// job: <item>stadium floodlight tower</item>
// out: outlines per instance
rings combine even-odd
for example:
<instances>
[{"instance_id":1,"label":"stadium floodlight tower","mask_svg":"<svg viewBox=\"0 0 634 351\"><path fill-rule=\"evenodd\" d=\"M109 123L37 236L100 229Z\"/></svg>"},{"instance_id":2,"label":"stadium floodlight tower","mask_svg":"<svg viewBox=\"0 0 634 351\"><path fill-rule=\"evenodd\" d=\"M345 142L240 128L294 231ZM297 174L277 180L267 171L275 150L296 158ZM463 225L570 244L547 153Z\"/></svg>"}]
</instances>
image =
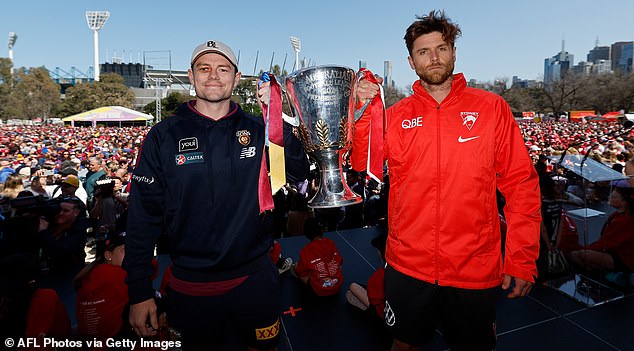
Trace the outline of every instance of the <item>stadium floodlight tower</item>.
<instances>
[{"instance_id":1,"label":"stadium floodlight tower","mask_svg":"<svg viewBox=\"0 0 634 351\"><path fill-rule=\"evenodd\" d=\"M298 69L299 69L299 53L301 49L301 44L300 39L296 37L290 36L290 41L293 48L295 52L295 64L293 69L294 71Z\"/></svg>"},{"instance_id":2,"label":"stadium floodlight tower","mask_svg":"<svg viewBox=\"0 0 634 351\"><path fill-rule=\"evenodd\" d=\"M87 23L89 27L94 33L94 80L99 82L99 57L98 36L98 32L103 26L106 22L109 17L110 13L107 11L86 11L86 17Z\"/></svg>"},{"instance_id":3,"label":"stadium floodlight tower","mask_svg":"<svg viewBox=\"0 0 634 351\"><path fill-rule=\"evenodd\" d=\"M13 48L17 39L17 36L15 32L9 32L9 39L8 44L9 54L9 58L11 62L12 67L11 68L11 74L13 74L14 67L13 60Z\"/></svg>"}]
</instances>

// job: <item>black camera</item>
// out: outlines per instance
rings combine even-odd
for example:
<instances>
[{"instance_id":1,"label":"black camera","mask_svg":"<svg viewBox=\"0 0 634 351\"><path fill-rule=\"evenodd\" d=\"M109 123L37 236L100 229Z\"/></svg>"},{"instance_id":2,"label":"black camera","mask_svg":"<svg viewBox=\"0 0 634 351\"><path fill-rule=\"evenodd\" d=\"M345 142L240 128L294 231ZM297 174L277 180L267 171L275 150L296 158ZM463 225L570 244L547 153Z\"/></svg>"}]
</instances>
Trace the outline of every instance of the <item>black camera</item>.
<instances>
[{"instance_id":1,"label":"black camera","mask_svg":"<svg viewBox=\"0 0 634 351\"><path fill-rule=\"evenodd\" d=\"M94 193L93 197L99 197L103 198L112 196L114 193L114 189L115 181L112 179L100 179L102 180L97 180L95 183Z\"/></svg>"},{"instance_id":2,"label":"black camera","mask_svg":"<svg viewBox=\"0 0 634 351\"><path fill-rule=\"evenodd\" d=\"M30 196L20 197L10 200L11 208L15 210L15 216L22 216L43 218L50 222L51 222L60 211L60 204L61 200L60 198L50 199L40 195L35 196Z\"/></svg>"}]
</instances>

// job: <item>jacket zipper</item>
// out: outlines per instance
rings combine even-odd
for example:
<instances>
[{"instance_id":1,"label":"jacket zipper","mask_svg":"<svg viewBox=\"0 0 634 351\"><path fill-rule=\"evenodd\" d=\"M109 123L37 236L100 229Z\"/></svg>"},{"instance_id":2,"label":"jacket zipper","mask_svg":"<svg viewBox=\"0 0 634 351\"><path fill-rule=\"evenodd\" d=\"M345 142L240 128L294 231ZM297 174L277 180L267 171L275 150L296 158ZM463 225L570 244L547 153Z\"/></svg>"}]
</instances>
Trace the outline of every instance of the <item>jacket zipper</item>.
<instances>
[{"instance_id":1,"label":"jacket zipper","mask_svg":"<svg viewBox=\"0 0 634 351\"><path fill-rule=\"evenodd\" d=\"M437 188L436 193L436 222L435 249L435 279L436 285L438 285L439 275L439 254L440 216L440 193L441 189L440 178L441 173L440 152L441 145L440 138L440 122L441 124L440 115L441 117L440 108L440 104L438 104L436 110L437 132L436 136L437 140L437 173L436 184Z\"/></svg>"}]
</instances>

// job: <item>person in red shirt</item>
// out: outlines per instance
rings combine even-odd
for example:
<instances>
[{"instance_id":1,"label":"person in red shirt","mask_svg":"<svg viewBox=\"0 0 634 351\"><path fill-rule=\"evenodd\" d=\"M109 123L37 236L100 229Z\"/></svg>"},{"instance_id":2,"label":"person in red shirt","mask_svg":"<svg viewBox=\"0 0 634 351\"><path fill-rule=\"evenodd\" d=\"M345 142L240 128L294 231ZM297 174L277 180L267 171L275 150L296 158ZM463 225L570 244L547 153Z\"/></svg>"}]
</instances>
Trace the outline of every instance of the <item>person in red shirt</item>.
<instances>
[{"instance_id":1,"label":"person in red shirt","mask_svg":"<svg viewBox=\"0 0 634 351\"><path fill-rule=\"evenodd\" d=\"M349 289L346 293L346 300L352 305L359 308L364 311L371 307L382 320L384 317L385 299L384 286L384 279L385 267L384 265L375 270L375 271L370 277L366 286L356 283L352 283ZM387 232L384 232L372 239L371 243L378 251L384 263L385 261L385 248L387 237Z\"/></svg>"},{"instance_id":2,"label":"person in red shirt","mask_svg":"<svg viewBox=\"0 0 634 351\"><path fill-rule=\"evenodd\" d=\"M126 273L121 266L125 253L125 231L113 236L106 241L104 253L98 254L98 258L79 273L75 279L75 288L77 292L76 303L76 314L78 325L78 334L84 337L105 339L120 336L128 336L131 329L127 322L127 307L128 303L127 286L125 282Z\"/></svg>"},{"instance_id":3,"label":"person in red shirt","mask_svg":"<svg viewBox=\"0 0 634 351\"><path fill-rule=\"evenodd\" d=\"M341 287L344 279L341 267L343 259L338 250L334 241L323 236L323 231L319 221L315 218L308 218L304 225L304 234L311 241L301 250L299 259L295 267L293 268L296 275L303 283L308 285L317 296L329 296L337 294Z\"/></svg>"},{"instance_id":4,"label":"person in red shirt","mask_svg":"<svg viewBox=\"0 0 634 351\"><path fill-rule=\"evenodd\" d=\"M70 321L66 310L55 290L38 288L35 279L38 273L40 266L37 256L27 253L16 253L4 257L0 263L0 338L17 338L24 337L41 339L45 337L62 339L70 337ZM41 340L38 345L44 345Z\"/></svg>"},{"instance_id":5,"label":"person in red shirt","mask_svg":"<svg viewBox=\"0 0 634 351\"><path fill-rule=\"evenodd\" d=\"M634 271L634 188L614 187L610 195L609 203L612 207L616 208L616 212L610 215L599 239L595 242L587 246L583 249L571 252L571 258L573 263L578 267L592 271L602 271L606 270L620 272L630 272Z\"/></svg>"}]
</instances>

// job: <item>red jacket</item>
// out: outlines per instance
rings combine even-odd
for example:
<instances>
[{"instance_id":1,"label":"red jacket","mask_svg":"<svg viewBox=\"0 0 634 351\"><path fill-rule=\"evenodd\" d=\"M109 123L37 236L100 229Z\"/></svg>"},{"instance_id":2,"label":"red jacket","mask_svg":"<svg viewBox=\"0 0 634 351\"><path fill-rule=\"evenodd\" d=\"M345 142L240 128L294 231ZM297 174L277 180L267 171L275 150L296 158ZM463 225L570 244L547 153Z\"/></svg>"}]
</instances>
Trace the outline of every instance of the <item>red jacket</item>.
<instances>
[{"instance_id":1,"label":"red jacket","mask_svg":"<svg viewBox=\"0 0 634 351\"><path fill-rule=\"evenodd\" d=\"M71 328L68 314L56 291L52 289L44 289L40 288L35 290L29 308L27 318L27 322L24 336L28 338L37 337L41 338L45 337L62 339L70 337L71 332ZM43 340L39 340L38 344L43 346Z\"/></svg>"},{"instance_id":2,"label":"red jacket","mask_svg":"<svg viewBox=\"0 0 634 351\"><path fill-rule=\"evenodd\" d=\"M508 105L500 96L481 90L467 87L463 74L455 74L450 94L439 104L427 93L418 81L413 84L414 94L402 100L387 110L385 141L385 151L389 169L390 187L388 205L389 234L386 252L387 263L399 271L417 279L445 286L472 289L490 288L502 284L503 273L529 281L537 274L535 262L539 252L540 198L537 174L527 152L517 124ZM496 186L506 198L505 214L508 226L504 258L501 249L500 225L496 203Z\"/></svg>"},{"instance_id":3,"label":"red jacket","mask_svg":"<svg viewBox=\"0 0 634 351\"><path fill-rule=\"evenodd\" d=\"M336 247L335 242L330 239L321 237L323 238L317 238L308 243L300 252L300 256L295 269L296 274L301 277L308 276L309 284L317 296L328 296L336 294L339 290L343 282L343 275L341 269L341 265L343 260Z\"/></svg>"},{"instance_id":4,"label":"red jacket","mask_svg":"<svg viewBox=\"0 0 634 351\"><path fill-rule=\"evenodd\" d=\"M78 331L81 336L104 338L115 337L124 324L124 319L128 317L121 316L128 301L127 286L125 283L126 272L120 267L109 264L98 264L92 270L82 281L81 286L77 292L76 303L76 314L78 326Z\"/></svg>"},{"instance_id":5,"label":"red jacket","mask_svg":"<svg viewBox=\"0 0 634 351\"><path fill-rule=\"evenodd\" d=\"M385 269L384 267L380 267L372 274L368 280L368 284L367 291L368 299L370 303L375 309L378 315L382 318L384 318L385 299L384 284L384 277Z\"/></svg>"},{"instance_id":6,"label":"red jacket","mask_svg":"<svg viewBox=\"0 0 634 351\"><path fill-rule=\"evenodd\" d=\"M616 212L609 216L600 238L598 240L587 247L589 249L609 253L618 257L630 270L634 270L634 216Z\"/></svg>"}]
</instances>

